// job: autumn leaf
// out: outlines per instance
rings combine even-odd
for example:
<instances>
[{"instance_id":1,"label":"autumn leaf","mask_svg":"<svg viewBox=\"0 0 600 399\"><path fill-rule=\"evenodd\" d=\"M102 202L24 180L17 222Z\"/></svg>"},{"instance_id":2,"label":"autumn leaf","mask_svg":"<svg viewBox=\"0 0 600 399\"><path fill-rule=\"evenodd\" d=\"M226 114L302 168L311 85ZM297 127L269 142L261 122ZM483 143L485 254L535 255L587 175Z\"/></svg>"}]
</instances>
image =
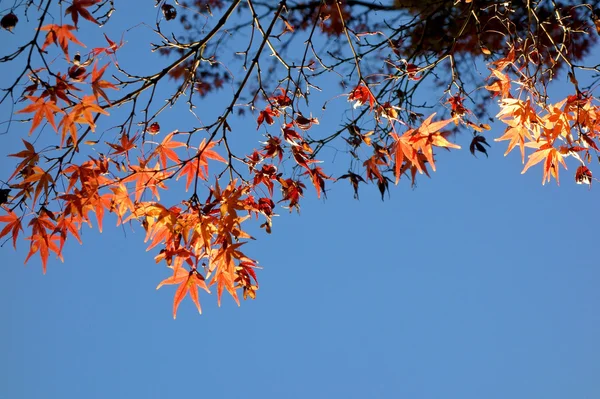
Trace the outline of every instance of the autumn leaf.
<instances>
[{"instance_id":1,"label":"autumn leaf","mask_svg":"<svg viewBox=\"0 0 600 399\"><path fill-rule=\"evenodd\" d=\"M160 199L158 188L166 189L164 182L170 176L169 173L161 171L158 162L157 162L154 168L150 168L140 165L131 165L129 166L133 173L122 180L121 182L124 183L135 181L136 184L135 189L135 200L139 201L143 193L146 189L150 189L153 195L156 199Z\"/></svg>"},{"instance_id":2,"label":"autumn leaf","mask_svg":"<svg viewBox=\"0 0 600 399\"><path fill-rule=\"evenodd\" d=\"M97 57L98 56L104 53L110 56L111 55L115 55L117 50L122 47L124 43L123 40L118 44L113 41L105 34L104 35L105 39L108 43L108 47L103 47L93 48L92 50L92 54Z\"/></svg>"},{"instance_id":3,"label":"autumn leaf","mask_svg":"<svg viewBox=\"0 0 600 399\"><path fill-rule=\"evenodd\" d=\"M417 130L413 129L410 129L401 136L396 133L391 133L391 137L397 142L393 146L394 164L395 162L394 174L396 179L394 184L398 184L401 174L401 168L405 159L407 163L415 165L419 169L420 165L417 159L418 153L416 149L411 144L411 139ZM422 173L422 169L418 171Z\"/></svg>"},{"instance_id":4,"label":"autumn leaf","mask_svg":"<svg viewBox=\"0 0 600 399\"><path fill-rule=\"evenodd\" d=\"M65 10L65 15L71 14L71 17L75 26L77 26L79 17L80 16L89 21L95 23L99 25L99 23L91 14L86 8L96 4L102 0L73 0L72 4Z\"/></svg>"},{"instance_id":5,"label":"autumn leaf","mask_svg":"<svg viewBox=\"0 0 600 399\"><path fill-rule=\"evenodd\" d=\"M94 132L96 126L93 113L108 115L110 114L106 111L96 103L94 102L95 98L94 96L84 96L81 103L76 104L73 108L70 114L74 116L73 121L76 123L86 124L90 126L90 130Z\"/></svg>"},{"instance_id":6,"label":"autumn leaf","mask_svg":"<svg viewBox=\"0 0 600 399\"><path fill-rule=\"evenodd\" d=\"M83 47L87 47L77 39L71 32L72 31L78 29L74 26L70 25L61 25L51 24L42 27L39 29L44 31L48 31L43 45L41 50L45 50L50 44L56 44L60 46L64 53L66 58L69 59L68 47L70 41L82 46Z\"/></svg>"},{"instance_id":7,"label":"autumn leaf","mask_svg":"<svg viewBox=\"0 0 600 399\"><path fill-rule=\"evenodd\" d=\"M273 118L279 116L280 112L276 109L272 109L271 107L266 107L265 110L259 112L259 115L257 119L257 131L263 123L266 123L267 125L271 125L275 122Z\"/></svg>"},{"instance_id":8,"label":"autumn leaf","mask_svg":"<svg viewBox=\"0 0 600 399\"><path fill-rule=\"evenodd\" d=\"M435 171L436 169L433 157L433 151L432 146L460 149L460 146L450 142L445 138L444 134L438 131L441 129L451 122L452 122L452 119L443 120L435 122L431 122L436 113L434 113L428 117L416 131L409 140L410 144L417 150L420 150L422 154L424 154L427 160L431 165L432 169Z\"/></svg>"},{"instance_id":9,"label":"autumn leaf","mask_svg":"<svg viewBox=\"0 0 600 399\"><path fill-rule=\"evenodd\" d=\"M0 216L0 222L7 224L0 232L0 240L10 232L13 242L13 246L16 250L16 244L19 232L23 230L21 223L21 219L11 210L7 207L3 206L2 207L8 214Z\"/></svg>"},{"instance_id":10,"label":"autumn leaf","mask_svg":"<svg viewBox=\"0 0 600 399\"><path fill-rule=\"evenodd\" d=\"M473 138L469 148L471 153L471 154L475 156L475 152L476 150L483 153L487 156L488 156L487 151L484 146L485 145L490 146L487 142L484 136L476 135Z\"/></svg>"},{"instance_id":11,"label":"autumn leaf","mask_svg":"<svg viewBox=\"0 0 600 399\"><path fill-rule=\"evenodd\" d=\"M208 180L208 159L211 159L226 163L228 162L212 149L218 143L213 141L207 143L204 139L199 146L199 151L194 158L190 159L181 170L176 180L179 180L182 176L186 176L186 191L188 190L191 183L194 179L198 177L204 180Z\"/></svg>"},{"instance_id":12,"label":"autumn leaf","mask_svg":"<svg viewBox=\"0 0 600 399\"><path fill-rule=\"evenodd\" d=\"M39 197L42 191L44 191L44 198L48 198L48 193L49 187L53 185L54 181L52 177L49 172L45 170L38 166L33 166L33 173L27 177L24 181L24 183L37 183L36 186L33 201L35 203Z\"/></svg>"},{"instance_id":13,"label":"autumn leaf","mask_svg":"<svg viewBox=\"0 0 600 399\"><path fill-rule=\"evenodd\" d=\"M348 179L350 182L353 188L354 192L354 198L358 200L359 198L358 190L359 184L360 182L365 183L364 179L361 176L350 171L348 171L348 173L343 175L338 178L338 180L343 179Z\"/></svg>"},{"instance_id":14,"label":"autumn leaf","mask_svg":"<svg viewBox=\"0 0 600 399\"><path fill-rule=\"evenodd\" d=\"M178 132L172 132L163 139L162 143L158 145L150 157L158 156L160 162L163 169L167 169L167 158L176 163L181 163L179 158L173 149L186 146L184 142L172 141L173 137Z\"/></svg>"},{"instance_id":15,"label":"autumn leaf","mask_svg":"<svg viewBox=\"0 0 600 399\"><path fill-rule=\"evenodd\" d=\"M31 229L32 235L25 239L31 241L30 245L30 249L24 263L27 263L31 256L39 252L42 263L42 270L45 275L47 268L47 262L50 252L51 251L56 253L58 257L62 260L59 247L56 245L55 241L60 240L60 237L53 235L55 228L55 223L51 220L50 213L42 210L39 215L31 219L29 226Z\"/></svg>"},{"instance_id":16,"label":"autumn leaf","mask_svg":"<svg viewBox=\"0 0 600 399\"><path fill-rule=\"evenodd\" d=\"M512 121L507 122L508 126L505 131L504 135L499 138L496 138L495 141L501 141L510 140L509 144L504 156L508 155L518 143L521 151L522 158L522 162L524 163L525 155L525 139L529 140L533 140L531 134L527 128L522 125Z\"/></svg>"},{"instance_id":17,"label":"autumn leaf","mask_svg":"<svg viewBox=\"0 0 600 399\"><path fill-rule=\"evenodd\" d=\"M39 154L35 150L34 146L26 140L22 139L26 149L14 154L8 155L11 157L23 158L23 161L16 167L14 173L9 177L9 181L16 175L22 171L25 167L32 166L36 165L39 160Z\"/></svg>"},{"instance_id":18,"label":"autumn leaf","mask_svg":"<svg viewBox=\"0 0 600 399\"><path fill-rule=\"evenodd\" d=\"M325 186L325 179L330 180L335 180L328 176L324 173L321 167L316 166L311 169L309 169L302 175L310 175L312 181L315 188L317 192L317 198L321 198L320 197L322 191L326 199Z\"/></svg>"},{"instance_id":19,"label":"autumn leaf","mask_svg":"<svg viewBox=\"0 0 600 399\"><path fill-rule=\"evenodd\" d=\"M349 102L355 101L353 107L356 108L368 103L371 110L373 109L375 102L375 98L374 96L368 87L363 85L359 85L350 93L348 97Z\"/></svg>"},{"instance_id":20,"label":"autumn leaf","mask_svg":"<svg viewBox=\"0 0 600 399\"><path fill-rule=\"evenodd\" d=\"M119 155L124 154L128 160L128 152L136 147L135 143L138 137L139 136L135 135L131 138L124 132L122 132L119 144L105 143L116 151L111 154L114 155Z\"/></svg>"},{"instance_id":21,"label":"autumn leaf","mask_svg":"<svg viewBox=\"0 0 600 399\"><path fill-rule=\"evenodd\" d=\"M543 167L543 177L542 184L545 184L546 181L550 181L551 177L554 177L557 181L557 185L559 182L559 162L566 170L567 168L562 155L556 148L552 147L548 144L544 144L535 152L529 156L529 159L521 174L523 174L531 167L545 160Z\"/></svg>"},{"instance_id":22,"label":"autumn leaf","mask_svg":"<svg viewBox=\"0 0 600 399\"><path fill-rule=\"evenodd\" d=\"M493 96L497 96L499 95L503 98L511 97L510 96L511 81L508 75L494 69L492 72L492 76L497 79L488 85L484 87L489 91L491 91Z\"/></svg>"},{"instance_id":23,"label":"autumn leaf","mask_svg":"<svg viewBox=\"0 0 600 399\"><path fill-rule=\"evenodd\" d=\"M31 128L29 132L30 135L45 117L56 132L57 130L54 115L56 113L61 113L62 111L51 99L45 99L41 97L27 96L27 99L31 101L31 104L16 113L28 113L35 112L32 122Z\"/></svg>"},{"instance_id":24,"label":"autumn leaf","mask_svg":"<svg viewBox=\"0 0 600 399\"><path fill-rule=\"evenodd\" d=\"M203 276L198 273L195 269L189 271L181 267L174 270L174 275L160 282L156 289L160 288L164 285L179 284L174 296L173 309L173 318L175 319L179 305L186 295L189 293L199 312L201 314L201 309L198 292L198 288L201 288L210 293Z\"/></svg>"},{"instance_id":25,"label":"autumn leaf","mask_svg":"<svg viewBox=\"0 0 600 399\"><path fill-rule=\"evenodd\" d=\"M91 80L92 90L97 102L99 103L99 96L105 99L109 106L112 106L112 104L104 91L104 89L108 88L118 90L118 88L113 84L105 80L101 79L105 71L109 64L107 64L99 70L96 69L98 64L96 61L93 68Z\"/></svg>"}]
</instances>

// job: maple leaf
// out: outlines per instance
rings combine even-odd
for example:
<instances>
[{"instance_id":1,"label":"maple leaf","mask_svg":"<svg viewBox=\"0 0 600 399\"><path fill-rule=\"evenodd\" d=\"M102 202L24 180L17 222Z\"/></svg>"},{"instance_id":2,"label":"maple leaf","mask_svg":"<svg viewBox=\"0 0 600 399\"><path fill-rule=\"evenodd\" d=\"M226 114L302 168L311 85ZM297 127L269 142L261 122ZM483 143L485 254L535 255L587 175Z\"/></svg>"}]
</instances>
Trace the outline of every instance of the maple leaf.
<instances>
[{"instance_id":1,"label":"maple leaf","mask_svg":"<svg viewBox=\"0 0 600 399\"><path fill-rule=\"evenodd\" d=\"M65 115L59 124L59 126L61 129L61 139L60 146L62 147L65 142L65 138L68 135L74 145L76 145L77 141L77 127L74 118L75 117L72 113L70 114L65 114Z\"/></svg>"},{"instance_id":2,"label":"maple leaf","mask_svg":"<svg viewBox=\"0 0 600 399\"><path fill-rule=\"evenodd\" d=\"M99 23L91 14L86 8L96 4L102 0L73 0L72 4L65 10L65 15L71 14L71 17L75 26L79 25L78 24L79 16L80 16L89 21L100 25Z\"/></svg>"},{"instance_id":3,"label":"maple leaf","mask_svg":"<svg viewBox=\"0 0 600 399\"><path fill-rule=\"evenodd\" d=\"M128 152L136 147L135 142L138 138L137 134L130 138L129 135L124 132L122 132L120 140L120 144L116 144L105 142L107 144L116 151L111 155L117 155L124 154L128 160Z\"/></svg>"},{"instance_id":4,"label":"maple leaf","mask_svg":"<svg viewBox=\"0 0 600 399\"><path fill-rule=\"evenodd\" d=\"M270 196L274 195L273 194L273 188L274 186L273 181L277 179L277 167L272 164L266 164L262 166L261 170L255 172L255 175L253 181L253 185L256 186L262 182L267 188Z\"/></svg>"},{"instance_id":5,"label":"maple leaf","mask_svg":"<svg viewBox=\"0 0 600 399\"><path fill-rule=\"evenodd\" d=\"M47 119L55 131L58 131L55 123L54 114L62 112L52 100L41 97L27 96L28 101L29 99L33 103L29 105L21 110L17 111L17 113L28 113L35 112L32 122L31 128L29 132L30 135L45 117Z\"/></svg>"},{"instance_id":6,"label":"maple leaf","mask_svg":"<svg viewBox=\"0 0 600 399\"><path fill-rule=\"evenodd\" d=\"M448 141L439 130L446 126L448 123L452 122L452 119L442 120L443 121L431 122L436 113L432 113L422 124L411 138L410 141L414 148L421 151L425 156L434 171L436 170L433 155L433 151L432 146L460 149L461 147Z\"/></svg>"},{"instance_id":7,"label":"maple leaf","mask_svg":"<svg viewBox=\"0 0 600 399\"><path fill-rule=\"evenodd\" d=\"M387 156L386 152L380 149L375 148L374 155L367 159L363 164L366 170L366 176L367 180L372 181L376 179L380 182L384 180L384 176L381 174L380 167L386 166L388 165Z\"/></svg>"},{"instance_id":8,"label":"maple leaf","mask_svg":"<svg viewBox=\"0 0 600 399\"><path fill-rule=\"evenodd\" d=\"M317 162L316 160L310 158L310 153L312 153L312 150L309 145L303 142L301 147L300 145L292 146L292 154L294 159L298 165L308 170L309 170L309 164Z\"/></svg>"},{"instance_id":9,"label":"maple leaf","mask_svg":"<svg viewBox=\"0 0 600 399\"><path fill-rule=\"evenodd\" d=\"M139 201L143 192L149 188L155 198L160 199L160 196L157 188L167 189L166 188L164 181L170 177L171 174L160 171L158 161L154 168L146 168L145 166L137 165L130 165L129 167L134 173L120 181L123 183L134 181L136 182L135 191L135 201Z\"/></svg>"},{"instance_id":10,"label":"maple leaf","mask_svg":"<svg viewBox=\"0 0 600 399\"><path fill-rule=\"evenodd\" d=\"M303 190L305 186L302 182L298 181L289 178L287 179L279 179L280 185L281 183L282 199L279 201L289 201L288 207L291 213L292 208L299 210L299 201L303 194Z\"/></svg>"},{"instance_id":11,"label":"maple leaf","mask_svg":"<svg viewBox=\"0 0 600 399\"><path fill-rule=\"evenodd\" d=\"M559 185L559 162L566 170L567 168L562 155L558 150L547 143L545 143L535 152L529 156L529 159L522 172L523 175L530 167L539 163L543 160L545 160L544 165L544 170L542 184L545 184L546 181L550 181L551 177L554 177Z\"/></svg>"},{"instance_id":12,"label":"maple leaf","mask_svg":"<svg viewBox=\"0 0 600 399\"><path fill-rule=\"evenodd\" d=\"M475 152L476 150L483 153L488 157L487 151L483 145L487 145L489 148L490 146L487 142L484 136L476 135L475 134L470 145L470 150L471 154L475 156Z\"/></svg>"},{"instance_id":13,"label":"maple leaf","mask_svg":"<svg viewBox=\"0 0 600 399\"><path fill-rule=\"evenodd\" d=\"M0 239L5 236L10 232L12 237L13 246L16 250L16 243L19 232L23 230L21 223L21 219L12 211L8 207L2 206L2 207L8 214L0 216L0 222L7 223L4 227L0 232Z\"/></svg>"},{"instance_id":14,"label":"maple leaf","mask_svg":"<svg viewBox=\"0 0 600 399\"><path fill-rule=\"evenodd\" d=\"M212 149L218 143L213 141L207 143L204 138L199 147L199 151L194 158L190 159L181 170L176 180L185 175L186 177L186 192L188 189L193 179L199 177L204 180L208 180L208 159L211 159L226 163L228 162Z\"/></svg>"},{"instance_id":15,"label":"maple leaf","mask_svg":"<svg viewBox=\"0 0 600 399\"><path fill-rule=\"evenodd\" d=\"M99 70L96 69L98 64L96 61L93 68L91 80L92 90L97 102L99 103L99 96L105 99L109 106L112 106L112 104L104 91L104 89L108 88L118 90L118 88L113 84L105 80L101 79L105 71L109 64L107 64Z\"/></svg>"},{"instance_id":16,"label":"maple leaf","mask_svg":"<svg viewBox=\"0 0 600 399\"><path fill-rule=\"evenodd\" d=\"M199 312L201 314L201 309L198 292L198 288L201 288L210 293L203 276L199 274L195 268L188 272L185 268L180 267L174 270L174 275L160 282L156 289L160 288L164 285L179 284L174 296L173 309L173 318L176 319L177 311L179 305L185 296L189 293Z\"/></svg>"},{"instance_id":17,"label":"maple leaf","mask_svg":"<svg viewBox=\"0 0 600 399\"><path fill-rule=\"evenodd\" d=\"M303 175L309 174L315 188L317 192L317 196L319 199L322 191L326 199L325 187L325 183L324 179L335 180L324 173L321 167L316 166L311 169L308 169Z\"/></svg>"},{"instance_id":18,"label":"maple leaf","mask_svg":"<svg viewBox=\"0 0 600 399\"><path fill-rule=\"evenodd\" d=\"M348 97L349 102L355 101L353 107L356 108L361 106L368 102L371 110L373 109L375 102L375 98L374 96L368 87L363 85L359 85L350 93Z\"/></svg>"},{"instance_id":19,"label":"maple leaf","mask_svg":"<svg viewBox=\"0 0 600 399\"><path fill-rule=\"evenodd\" d=\"M56 82L54 86L46 86L40 97L49 97L56 105L59 98L68 104L71 104L71 100L67 96L68 91L79 91L81 90L67 82L67 76L64 76L59 73L57 73L55 78Z\"/></svg>"},{"instance_id":20,"label":"maple leaf","mask_svg":"<svg viewBox=\"0 0 600 399\"><path fill-rule=\"evenodd\" d=\"M182 142L175 141L171 141L174 136L177 132L176 131L167 135L163 140L161 144L159 144L149 158L156 156L158 156L163 169L167 169L167 159L171 160L177 164L181 162L179 158L173 149L174 148L183 147L187 145Z\"/></svg>"},{"instance_id":21,"label":"maple leaf","mask_svg":"<svg viewBox=\"0 0 600 399\"><path fill-rule=\"evenodd\" d=\"M236 269L235 260L238 259L240 263L245 262L255 263L246 257L239 249L245 243L240 243L230 244L226 241L222 247L212 252L217 255L211 256L211 260L209 270L209 276L214 270L215 276L211 281L211 285L217 283L217 296L218 306L220 306L223 291L225 288L239 306L241 306L237 295L235 283L236 279Z\"/></svg>"},{"instance_id":22,"label":"maple leaf","mask_svg":"<svg viewBox=\"0 0 600 399\"><path fill-rule=\"evenodd\" d=\"M124 184L120 184L110 188L113 193L113 196L111 202L110 211L116 214L118 218L117 222L117 226L124 223L123 219L127 211L133 212L134 208L133 202L132 202L126 187Z\"/></svg>"},{"instance_id":23,"label":"maple leaf","mask_svg":"<svg viewBox=\"0 0 600 399\"><path fill-rule=\"evenodd\" d=\"M32 235L25 239L31 241L30 249L24 263L27 263L30 258L39 251L42 264L43 275L46 273L47 265L47 261L50 251L55 252L60 259L62 260L59 247L56 245L55 241L60 240L60 237L52 235L56 227L51 217L51 213L42 208L38 216L33 218L29 223L31 229Z\"/></svg>"},{"instance_id":24,"label":"maple leaf","mask_svg":"<svg viewBox=\"0 0 600 399\"><path fill-rule=\"evenodd\" d=\"M43 169L38 166L34 166L32 170L34 172L26 178L23 182L26 183L30 183L37 182L37 183L33 200L34 204L36 202L43 189L45 198L49 197L48 196L48 191L49 187L54 181L52 177L49 172Z\"/></svg>"},{"instance_id":25,"label":"maple leaf","mask_svg":"<svg viewBox=\"0 0 600 399\"><path fill-rule=\"evenodd\" d=\"M269 102L273 103L273 105L279 108L283 109L291 105L292 104L292 100L291 99L287 94L286 90L280 87L279 90L282 93L278 96L274 96L269 98Z\"/></svg>"},{"instance_id":26,"label":"maple leaf","mask_svg":"<svg viewBox=\"0 0 600 399\"><path fill-rule=\"evenodd\" d=\"M277 156L279 157L279 161L281 162L283 158L283 149L281 145L281 140L277 137L272 136L269 134L267 134L268 140L261 143L264 144L264 151L260 154L266 158L273 158Z\"/></svg>"},{"instance_id":27,"label":"maple leaf","mask_svg":"<svg viewBox=\"0 0 600 399\"><path fill-rule=\"evenodd\" d=\"M93 113L98 113L106 115L110 114L106 111L96 103L94 102L95 98L94 96L84 96L81 103L76 104L72 109L71 113L74 117L72 122L78 123L85 124L89 125L92 132L94 132L96 126Z\"/></svg>"},{"instance_id":28,"label":"maple leaf","mask_svg":"<svg viewBox=\"0 0 600 399\"><path fill-rule=\"evenodd\" d=\"M104 53L110 56L111 55L115 55L117 50L122 47L124 43L122 39L121 41L118 45L113 41L105 34L104 35L104 36L109 45L108 47L104 47L94 48L92 50L92 54L97 57L98 56L103 53Z\"/></svg>"},{"instance_id":29,"label":"maple leaf","mask_svg":"<svg viewBox=\"0 0 600 399\"><path fill-rule=\"evenodd\" d=\"M282 127L282 128L284 140L290 144L294 146L300 146L299 142L303 144L304 140L303 137L297 132L293 129L293 125L291 124L287 124ZM312 150L308 151L312 153Z\"/></svg>"},{"instance_id":30,"label":"maple leaf","mask_svg":"<svg viewBox=\"0 0 600 399\"><path fill-rule=\"evenodd\" d=\"M259 129L263 122L269 124L267 125L271 125L275 122L274 121L273 117L277 117L281 114L280 113L278 109L273 109L270 107L266 107L265 110L259 112L259 115L257 119L257 130Z\"/></svg>"},{"instance_id":31,"label":"maple leaf","mask_svg":"<svg viewBox=\"0 0 600 399\"><path fill-rule=\"evenodd\" d=\"M414 129L410 129L401 136L396 133L391 133L391 136L396 142L393 147L393 152L395 164L394 174L396 178L395 184L398 184L401 174L401 168L405 159L407 163L415 165L419 169L419 173L423 173L420 165L418 161L418 152L411 144L411 139L417 130Z\"/></svg>"},{"instance_id":32,"label":"maple leaf","mask_svg":"<svg viewBox=\"0 0 600 399\"><path fill-rule=\"evenodd\" d=\"M495 141L499 141L510 140L507 150L503 156L507 156L518 143L521 151L522 158L522 162L524 163L525 153L525 139L533 140L531 134L527 128L520 124L515 121L507 121L508 127L505 131L504 135L500 138L496 138Z\"/></svg>"},{"instance_id":33,"label":"maple leaf","mask_svg":"<svg viewBox=\"0 0 600 399\"><path fill-rule=\"evenodd\" d=\"M70 60L68 51L69 41L73 42L82 46L83 47L87 47L77 39L71 32L72 31L78 29L74 26L70 25L62 25L50 24L40 28L40 30L48 31L43 45L41 50L45 50L50 44L56 44L60 46L64 53L66 58Z\"/></svg>"},{"instance_id":34,"label":"maple leaf","mask_svg":"<svg viewBox=\"0 0 600 399\"><path fill-rule=\"evenodd\" d=\"M348 171L348 173L341 176L337 179L348 179L351 183L353 187L354 193L354 198L358 200L359 199L358 188L360 182L361 182L365 183L364 179L361 176L350 171Z\"/></svg>"},{"instance_id":35,"label":"maple leaf","mask_svg":"<svg viewBox=\"0 0 600 399\"><path fill-rule=\"evenodd\" d=\"M514 63L516 54L515 49L515 48L512 44L508 44L510 49L507 55L503 58L497 60L490 63L490 65L495 65L497 70L500 71L504 70L506 67Z\"/></svg>"},{"instance_id":36,"label":"maple leaf","mask_svg":"<svg viewBox=\"0 0 600 399\"><path fill-rule=\"evenodd\" d=\"M493 93L493 97L500 95L503 98L511 97L510 90L511 85L511 81L508 75L494 69L491 71L493 76L498 79L488 85L484 87Z\"/></svg>"},{"instance_id":37,"label":"maple leaf","mask_svg":"<svg viewBox=\"0 0 600 399\"><path fill-rule=\"evenodd\" d=\"M23 160L15 169L15 170L8 180L11 180L15 175L19 173L27 167L32 167L38 163L39 159L39 154L35 150L34 146L26 140L22 139L26 149L17 153L8 155L14 157L23 158Z\"/></svg>"}]
</instances>

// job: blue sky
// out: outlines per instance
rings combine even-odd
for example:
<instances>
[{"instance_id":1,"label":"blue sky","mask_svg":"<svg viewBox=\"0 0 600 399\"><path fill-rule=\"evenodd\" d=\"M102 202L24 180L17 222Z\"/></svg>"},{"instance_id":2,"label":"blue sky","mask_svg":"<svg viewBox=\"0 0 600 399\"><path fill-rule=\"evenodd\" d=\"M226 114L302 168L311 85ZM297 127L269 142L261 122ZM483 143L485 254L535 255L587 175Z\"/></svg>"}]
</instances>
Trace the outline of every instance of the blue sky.
<instances>
[{"instance_id":1,"label":"blue sky","mask_svg":"<svg viewBox=\"0 0 600 399\"><path fill-rule=\"evenodd\" d=\"M391 397L422 398L597 398L600 394L600 318L598 313L600 272L595 247L599 219L593 208L598 200L597 190L573 184L574 163L562 175L560 188L553 182L542 187L539 166L521 176L520 155L513 153L504 159L505 143L493 143L488 159L469 155L467 137L457 137L464 150L441 154L432 179L421 179L416 190L400 184L383 203L375 187L363 188L360 201L354 200L348 182L329 183L328 200L316 200L313 188L307 188L300 215L279 209L272 236L253 230L257 240L248 245L249 254L261 262L259 298L237 305L228 297L219 309L214 296L200 294L204 313L200 317L188 298L181 304L176 322L171 318L173 288L154 289L168 274L167 268L154 262L155 251L146 252L141 227L114 228L108 220L103 235L84 227L82 247L73 241L66 247L64 265L51 257L47 275L42 275L39 259L22 266L27 251L23 242L16 252L6 243L1 249L0 287L0 398L163 398L187 395L218 398L258 397L269 398ZM17 147L26 127L17 127L14 132L0 137L3 148ZM323 119L319 129L333 130L340 121ZM0 157L3 176L15 161ZM489 135L497 138L502 132L496 127ZM260 138L251 126L252 140ZM323 168L335 168L330 159Z\"/></svg>"}]
</instances>

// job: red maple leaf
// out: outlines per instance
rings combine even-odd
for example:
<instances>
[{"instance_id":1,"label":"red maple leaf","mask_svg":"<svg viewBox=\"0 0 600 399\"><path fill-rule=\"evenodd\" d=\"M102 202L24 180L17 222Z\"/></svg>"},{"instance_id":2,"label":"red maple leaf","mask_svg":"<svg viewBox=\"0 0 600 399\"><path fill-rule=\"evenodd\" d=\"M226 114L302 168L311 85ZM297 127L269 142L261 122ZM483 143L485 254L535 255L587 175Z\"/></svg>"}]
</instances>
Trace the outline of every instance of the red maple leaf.
<instances>
[{"instance_id":1,"label":"red maple leaf","mask_svg":"<svg viewBox=\"0 0 600 399\"><path fill-rule=\"evenodd\" d=\"M7 215L0 216L0 222L7 223L4 227L0 232L0 239L5 236L10 232L12 237L13 246L16 250L16 243L19 231L23 231L21 224L21 219L12 211L7 207L2 207L7 213Z\"/></svg>"},{"instance_id":2,"label":"red maple leaf","mask_svg":"<svg viewBox=\"0 0 600 399\"><path fill-rule=\"evenodd\" d=\"M349 95L348 100L350 102L354 101L354 108L361 106L368 102L370 109L373 109L375 102L375 98L374 96L368 87L363 85L360 85L354 89Z\"/></svg>"},{"instance_id":3,"label":"red maple leaf","mask_svg":"<svg viewBox=\"0 0 600 399\"><path fill-rule=\"evenodd\" d=\"M86 46L78 40L70 31L78 29L74 26L70 25L62 25L50 24L40 28L39 30L48 31L43 45L41 50L45 50L50 44L56 44L60 46L64 53L67 59L69 59L68 46L70 41L71 41L84 47Z\"/></svg>"},{"instance_id":4,"label":"red maple leaf","mask_svg":"<svg viewBox=\"0 0 600 399\"><path fill-rule=\"evenodd\" d=\"M92 90L97 102L99 103L99 96L105 99L109 106L113 106L112 105L108 97L104 91L104 89L108 88L118 90L118 88L113 84L105 80L101 79L105 71L109 64L107 64L99 70L97 68L98 63L96 62L94 65L91 78Z\"/></svg>"},{"instance_id":5,"label":"red maple leaf","mask_svg":"<svg viewBox=\"0 0 600 399\"><path fill-rule=\"evenodd\" d=\"M72 4L65 11L65 15L71 14L71 17L75 26L77 26L78 22L80 16L89 21L95 23L99 25L99 23L91 14L86 8L96 4L101 0L73 0Z\"/></svg>"}]
</instances>

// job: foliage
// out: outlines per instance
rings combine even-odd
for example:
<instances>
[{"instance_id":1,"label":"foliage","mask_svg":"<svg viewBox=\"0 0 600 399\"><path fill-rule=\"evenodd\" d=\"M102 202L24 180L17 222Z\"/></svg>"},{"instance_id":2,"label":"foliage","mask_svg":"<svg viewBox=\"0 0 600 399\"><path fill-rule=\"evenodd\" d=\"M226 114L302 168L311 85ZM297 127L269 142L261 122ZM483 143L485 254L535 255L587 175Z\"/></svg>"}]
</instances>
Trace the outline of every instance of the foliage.
<instances>
[{"instance_id":1,"label":"foliage","mask_svg":"<svg viewBox=\"0 0 600 399\"><path fill-rule=\"evenodd\" d=\"M81 228L95 223L101 232L105 214L114 213L117 225L142 223L149 250L157 250L156 262L167 265L169 276L157 286L177 284L172 315L188 292L200 312L199 287L208 292L215 285L219 304L224 290L239 304L238 291L245 298L256 298L257 262L246 255L251 235L245 231L253 219L269 234L278 208L298 210L309 186L313 187L317 197L326 196L332 182L339 180L350 182L357 200L361 184L375 184L383 199L391 183L410 182L441 167L435 154L441 149L460 149L465 135L471 153L488 155L490 121L503 123L504 134L494 140L505 143L507 155L517 147L526 171L541 164L543 183L559 178L559 172L572 158L576 183L592 185L592 162L597 158L600 135L600 109L595 92L598 86L600 67L587 61L600 33L600 8L596 2L565 7L553 1L403 0L373 2L358 0L232 0L156 1L156 21L119 21L113 0L21 0L8 7L1 1L2 35L14 35L19 43L0 58L13 82L0 93L1 104L15 107L5 124L5 139L19 133L15 122L27 122L29 137L22 137L22 149L9 155L15 161L0 189L0 237L16 246L22 238L30 248L25 262L38 253L45 274L51 252L60 259L67 239L81 242ZM336 179L321 163L330 147L345 155L349 171ZM551 99L551 81L570 86L567 98ZM314 113L340 124L338 130L324 134ZM215 116L197 105L202 98L217 102L225 98ZM144 64L122 61L129 53L143 54ZM240 138L258 131L254 146L244 147ZM147 47L139 48L128 42L129 37L143 35ZM347 98L344 115L328 110L330 104L343 108L338 99ZM237 120L252 120L256 128L238 128ZM169 186L174 202L160 199ZM139 2L135 7L148 8L153 4Z\"/></svg>"}]
</instances>

